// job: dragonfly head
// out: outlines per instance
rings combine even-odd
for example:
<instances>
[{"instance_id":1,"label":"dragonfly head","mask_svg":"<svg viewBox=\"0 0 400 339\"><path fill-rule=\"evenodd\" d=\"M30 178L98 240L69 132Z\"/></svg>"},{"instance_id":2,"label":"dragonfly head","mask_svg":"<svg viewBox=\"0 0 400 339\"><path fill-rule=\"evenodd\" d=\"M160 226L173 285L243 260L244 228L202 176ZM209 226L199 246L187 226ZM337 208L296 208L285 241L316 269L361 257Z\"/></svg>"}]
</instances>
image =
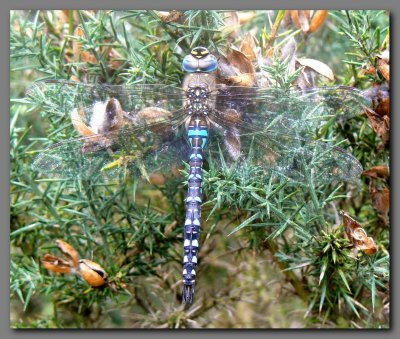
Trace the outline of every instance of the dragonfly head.
<instances>
[{"instance_id":1,"label":"dragonfly head","mask_svg":"<svg viewBox=\"0 0 400 339\"><path fill-rule=\"evenodd\" d=\"M190 73L199 72L208 73L212 72L218 68L218 62L215 56L210 53L207 48L199 46L192 49L189 55L186 55L182 63L182 67L185 71Z\"/></svg>"}]
</instances>

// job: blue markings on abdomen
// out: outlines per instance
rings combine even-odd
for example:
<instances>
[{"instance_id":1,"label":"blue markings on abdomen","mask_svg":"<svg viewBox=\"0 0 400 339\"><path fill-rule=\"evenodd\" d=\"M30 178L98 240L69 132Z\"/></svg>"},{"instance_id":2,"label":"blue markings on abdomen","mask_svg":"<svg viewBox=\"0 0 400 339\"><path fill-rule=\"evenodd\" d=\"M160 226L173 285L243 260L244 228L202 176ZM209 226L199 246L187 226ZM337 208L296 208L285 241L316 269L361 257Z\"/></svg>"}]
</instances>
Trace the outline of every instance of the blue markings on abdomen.
<instances>
[{"instance_id":1,"label":"blue markings on abdomen","mask_svg":"<svg viewBox=\"0 0 400 339\"><path fill-rule=\"evenodd\" d=\"M193 137L194 138L202 138L202 144L201 146L203 150L205 146L207 141L208 135L208 130L206 129L189 129L188 131L188 135L190 143L192 144Z\"/></svg>"},{"instance_id":2,"label":"blue markings on abdomen","mask_svg":"<svg viewBox=\"0 0 400 339\"><path fill-rule=\"evenodd\" d=\"M190 129L188 132L188 136L191 137L195 136L199 136L207 138L208 134L208 133L207 129Z\"/></svg>"}]
</instances>

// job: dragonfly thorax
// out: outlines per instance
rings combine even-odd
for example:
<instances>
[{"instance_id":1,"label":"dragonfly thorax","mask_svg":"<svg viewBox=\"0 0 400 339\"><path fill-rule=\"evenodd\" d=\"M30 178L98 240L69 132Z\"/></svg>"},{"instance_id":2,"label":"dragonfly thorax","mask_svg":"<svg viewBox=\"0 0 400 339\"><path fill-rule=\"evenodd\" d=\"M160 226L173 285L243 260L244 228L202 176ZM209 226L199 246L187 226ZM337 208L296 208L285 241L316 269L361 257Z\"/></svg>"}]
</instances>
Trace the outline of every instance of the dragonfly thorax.
<instances>
[{"instance_id":1,"label":"dragonfly thorax","mask_svg":"<svg viewBox=\"0 0 400 339\"><path fill-rule=\"evenodd\" d=\"M208 111L207 101L210 95L210 93L206 87L197 86L195 87L189 87L186 93L187 97L189 101L188 108L188 113L191 114L203 114L207 115Z\"/></svg>"}]
</instances>

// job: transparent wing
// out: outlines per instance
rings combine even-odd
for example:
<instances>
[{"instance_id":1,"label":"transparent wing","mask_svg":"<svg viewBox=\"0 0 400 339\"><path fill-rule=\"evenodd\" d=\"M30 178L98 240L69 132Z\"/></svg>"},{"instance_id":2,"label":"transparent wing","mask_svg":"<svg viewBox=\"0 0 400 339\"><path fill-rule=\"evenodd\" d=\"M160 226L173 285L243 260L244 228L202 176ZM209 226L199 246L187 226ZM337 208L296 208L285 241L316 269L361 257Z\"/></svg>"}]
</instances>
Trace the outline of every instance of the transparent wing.
<instances>
[{"instance_id":1,"label":"transparent wing","mask_svg":"<svg viewBox=\"0 0 400 339\"><path fill-rule=\"evenodd\" d=\"M164 171L170 169L172 165L180 166L187 158L189 154L189 146L181 132L181 128L171 128L168 132L164 131L167 124L163 123L144 126L129 126L120 131L87 137L83 137L72 139L55 144L41 152L35 159L32 165L32 169L46 174L69 179L89 179L100 175L106 180L111 180L122 174L145 177L157 171ZM158 132L157 128L163 128L162 134Z\"/></svg>"},{"instance_id":2,"label":"transparent wing","mask_svg":"<svg viewBox=\"0 0 400 339\"><path fill-rule=\"evenodd\" d=\"M129 114L134 114L147 107L154 107L172 112L177 111L183 107L183 100L184 92L179 88L173 86L161 85L144 85L140 84L129 86L120 85L92 84L85 84L76 82L60 80L46 80L34 83L27 91L27 96L37 109L46 112L47 115L64 116L70 119L70 113L75 109L79 108L84 114L80 118L85 124L101 124L101 121L97 121L93 117L101 107L101 103L104 103L111 99L117 99L123 111Z\"/></svg>"},{"instance_id":3,"label":"transparent wing","mask_svg":"<svg viewBox=\"0 0 400 339\"><path fill-rule=\"evenodd\" d=\"M222 125L246 130L249 125L254 129L274 128L275 132L281 131L287 134L306 134L332 121L348 119L362 113L364 107L370 106L370 100L359 90L351 87L342 86L330 87L311 88L303 90L285 90L277 88L231 87L221 87L214 97L212 106L216 108L218 117ZM232 115L236 113L238 115L238 119L232 119Z\"/></svg>"},{"instance_id":4,"label":"transparent wing","mask_svg":"<svg viewBox=\"0 0 400 339\"><path fill-rule=\"evenodd\" d=\"M363 169L359 161L352 155L342 148L318 141L314 141L291 135L279 134L273 132L251 133L245 134L219 133L215 130L211 136L208 150L212 161L218 166L226 165L241 171L246 168L246 164L252 166L256 166L263 170L267 175L277 175L299 183L313 182L315 184L325 184L334 181L349 181L359 177Z\"/></svg>"},{"instance_id":5,"label":"transparent wing","mask_svg":"<svg viewBox=\"0 0 400 339\"><path fill-rule=\"evenodd\" d=\"M209 114L211 124L216 128L210 139L209 149L213 159L219 162L222 156L225 162L232 166L243 166L243 162L248 161L270 172L301 182L312 179L316 183L325 183L337 180L352 180L360 175L362 167L358 160L342 148L313 140L316 129L331 121L339 119L347 119L361 113L363 109L370 102L358 90L347 87L313 88L306 91L285 91L278 89L262 89L238 87L228 89L216 98L215 103L216 109L212 109Z\"/></svg>"},{"instance_id":6,"label":"transparent wing","mask_svg":"<svg viewBox=\"0 0 400 339\"><path fill-rule=\"evenodd\" d=\"M130 170L134 174L148 175L160 168L170 166L173 161L180 164L187 154L187 144L181 132L187 115L182 107L182 91L168 86L148 85L141 85L134 88L122 86L92 85L60 81L47 81L36 84L30 89L29 96L41 102L38 108L49 114L70 119L75 131L80 137L58 143L41 152L34 161L32 168L45 173L68 178L90 178L101 172L105 178L112 178L121 172L121 168Z\"/></svg>"}]
</instances>

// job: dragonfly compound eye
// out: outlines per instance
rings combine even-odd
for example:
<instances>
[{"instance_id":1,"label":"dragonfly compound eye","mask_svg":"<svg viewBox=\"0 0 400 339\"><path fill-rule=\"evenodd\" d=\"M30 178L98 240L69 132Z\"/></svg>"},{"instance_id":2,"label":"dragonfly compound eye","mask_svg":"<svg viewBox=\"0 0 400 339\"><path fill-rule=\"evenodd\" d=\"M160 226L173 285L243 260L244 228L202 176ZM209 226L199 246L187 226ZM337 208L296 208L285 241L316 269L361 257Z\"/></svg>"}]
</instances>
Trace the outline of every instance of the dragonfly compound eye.
<instances>
[{"instance_id":1,"label":"dragonfly compound eye","mask_svg":"<svg viewBox=\"0 0 400 339\"><path fill-rule=\"evenodd\" d=\"M182 63L182 67L185 71L190 73L197 72L208 73L214 71L218 67L218 63L216 57L208 52L210 51L203 47L197 47L192 50L190 54L185 56Z\"/></svg>"}]
</instances>

